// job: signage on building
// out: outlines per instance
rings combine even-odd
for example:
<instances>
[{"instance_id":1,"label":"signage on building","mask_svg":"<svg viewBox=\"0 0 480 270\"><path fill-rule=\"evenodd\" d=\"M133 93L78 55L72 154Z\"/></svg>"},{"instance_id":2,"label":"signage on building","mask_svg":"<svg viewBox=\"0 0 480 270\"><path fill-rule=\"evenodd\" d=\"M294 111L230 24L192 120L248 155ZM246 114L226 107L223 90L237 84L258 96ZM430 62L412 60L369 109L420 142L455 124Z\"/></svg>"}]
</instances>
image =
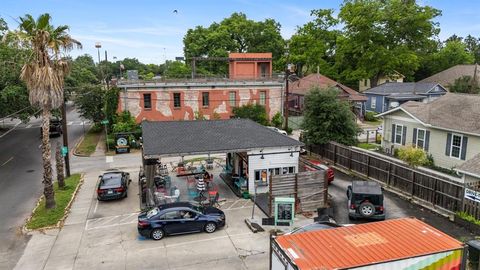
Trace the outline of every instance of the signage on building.
<instances>
[{"instance_id":1,"label":"signage on building","mask_svg":"<svg viewBox=\"0 0 480 270\"><path fill-rule=\"evenodd\" d=\"M480 191L476 191L471 189L465 188L465 198L473 201L478 202L480 203Z\"/></svg>"}]
</instances>

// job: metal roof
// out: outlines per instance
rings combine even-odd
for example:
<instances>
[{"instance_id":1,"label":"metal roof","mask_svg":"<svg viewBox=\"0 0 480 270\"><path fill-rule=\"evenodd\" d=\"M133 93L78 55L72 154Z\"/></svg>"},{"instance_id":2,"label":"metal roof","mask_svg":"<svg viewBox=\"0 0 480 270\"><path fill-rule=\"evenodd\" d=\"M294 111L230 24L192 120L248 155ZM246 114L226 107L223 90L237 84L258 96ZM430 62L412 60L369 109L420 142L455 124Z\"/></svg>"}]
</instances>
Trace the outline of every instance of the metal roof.
<instances>
[{"instance_id":1,"label":"metal roof","mask_svg":"<svg viewBox=\"0 0 480 270\"><path fill-rule=\"evenodd\" d=\"M143 153L145 157L178 156L198 154L207 154L231 152L243 152L255 149L282 147L292 147L292 152L295 151L294 146L303 146L304 144L296 140L268 128L248 119L230 119L226 120L208 120L200 121L196 120L188 121L142 121Z\"/></svg>"},{"instance_id":2,"label":"metal roof","mask_svg":"<svg viewBox=\"0 0 480 270\"><path fill-rule=\"evenodd\" d=\"M412 82L403 82L405 83L397 82L388 82L369 89L364 92L366 94L390 95L393 94L426 94L435 87L440 84L437 83L417 82L418 83Z\"/></svg>"},{"instance_id":3,"label":"metal roof","mask_svg":"<svg viewBox=\"0 0 480 270\"><path fill-rule=\"evenodd\" d=\"M427 224L414 218L397 219L356 225L326 230L308 232L289 235L279 236L275 240L284 251L287 256L302 270L315 269L348 269L361 266L414 257L464 248L462 243Z\"/></svg>"}]
</instances>

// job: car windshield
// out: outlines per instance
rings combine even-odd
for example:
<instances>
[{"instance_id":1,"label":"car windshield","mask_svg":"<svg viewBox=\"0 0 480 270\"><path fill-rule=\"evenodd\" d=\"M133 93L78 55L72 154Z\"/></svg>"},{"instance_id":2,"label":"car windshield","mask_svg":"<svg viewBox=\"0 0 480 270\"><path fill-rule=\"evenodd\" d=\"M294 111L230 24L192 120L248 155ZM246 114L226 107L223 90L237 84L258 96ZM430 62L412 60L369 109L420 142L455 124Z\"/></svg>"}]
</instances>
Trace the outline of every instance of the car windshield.
<instances>
[{"instance_id":1,"label":"car windshield","mask_svg":"<svg viewBox=\"0 0 480 270\"><path fill-rule=\"evenodd\" d=\"M121 185L121 175L119 174L116 174L112 175L104 175L102 179L102 186L116 186Z\"/></svg>"},{"instance_id":2,"label":"car windshield","mask_svg":"<svg viewBox=\"0 0 480 270\"><path fill-rule=\"evenodd\" d=\"M148 219L152 217L157 215L159 213L159 209L156 207L154 208L153 208L147 212L147 217L146 215L147 219Z\"/></svg>"}]
</instances>

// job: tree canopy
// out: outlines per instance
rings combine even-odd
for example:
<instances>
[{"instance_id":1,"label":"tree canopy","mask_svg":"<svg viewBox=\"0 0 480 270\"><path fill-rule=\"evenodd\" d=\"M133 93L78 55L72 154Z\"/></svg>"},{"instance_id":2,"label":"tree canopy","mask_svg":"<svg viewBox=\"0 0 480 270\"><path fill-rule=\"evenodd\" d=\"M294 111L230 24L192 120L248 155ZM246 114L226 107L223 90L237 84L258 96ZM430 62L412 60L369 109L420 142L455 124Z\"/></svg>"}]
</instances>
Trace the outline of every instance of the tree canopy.
<instances>
[{"instance_id":1,"label":"tree canopy","mask_svg":"<svg viewBox=\"0 0 480 270\"><path fill-rule=\"evenodd\" d=\"M238 107L233 108L233 111L234 117L239 118L247 118L252 120L262 125L268 125L269 121L268 120L268 116L267 114L264 106L257 104L249 104Z\"/></svg>"},{"instance_id":2,"label":"tree canopy","mask_svg":"<svg viewBox=\"0 0 480 270\"><path fill-rule=\"evenodd\" d=\"M347 145L354 145L358 139L356 139L359 129L355 121L355 117L348 103L338 98L339 91L335 88L323 89L314 88L309 91L305 97L304 119L302 125L304 132L304 137L307 142L313 144L325 144L331 141L335 141Z\"/></svg>"}]
</instances>

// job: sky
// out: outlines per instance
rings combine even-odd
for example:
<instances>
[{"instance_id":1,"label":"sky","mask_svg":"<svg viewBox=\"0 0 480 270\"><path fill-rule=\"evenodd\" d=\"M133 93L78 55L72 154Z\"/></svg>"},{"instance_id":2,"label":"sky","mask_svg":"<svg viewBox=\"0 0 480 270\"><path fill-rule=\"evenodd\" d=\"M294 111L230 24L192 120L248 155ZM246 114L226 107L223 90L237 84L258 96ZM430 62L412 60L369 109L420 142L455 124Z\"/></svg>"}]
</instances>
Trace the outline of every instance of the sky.
<instances>
[{"instance_id":1,"label":"sky","mask_svg":"<svg viewBox=\"0 0 480 270\"><path fill-rule=\"evenodd\" d=\"M183 38L187 30L198 25L208 26L213 22L220 22L223 18L228 17L234 12L244 12L249 19L258 20L272 18L281 24L281 33L284 38L288 38L294 33L296 28L311 20L310 13L311 9L331 8L338 12L343 0L309 0L299 1L267 0L179 0L173 1L155 0L117 1L104 0L2 0L0 8L0 16L6 20L10 28L16 28L19 17L29 13L36 17L43 13L50 13L53 25L69 25L72 37L82 42L83 49L69 53L74 57L88 53L98 59L95 43L100 41L102 60L107 49L109 59L138 58L141 62L159 64L183 55ZM441 10L443 15L435 20L440 23L441 31L439 37L443 40L452 35L465 36L469 34L480 38L480 0L419 0L419 3L429 5Z\"/></svg>"}]
</instances>

